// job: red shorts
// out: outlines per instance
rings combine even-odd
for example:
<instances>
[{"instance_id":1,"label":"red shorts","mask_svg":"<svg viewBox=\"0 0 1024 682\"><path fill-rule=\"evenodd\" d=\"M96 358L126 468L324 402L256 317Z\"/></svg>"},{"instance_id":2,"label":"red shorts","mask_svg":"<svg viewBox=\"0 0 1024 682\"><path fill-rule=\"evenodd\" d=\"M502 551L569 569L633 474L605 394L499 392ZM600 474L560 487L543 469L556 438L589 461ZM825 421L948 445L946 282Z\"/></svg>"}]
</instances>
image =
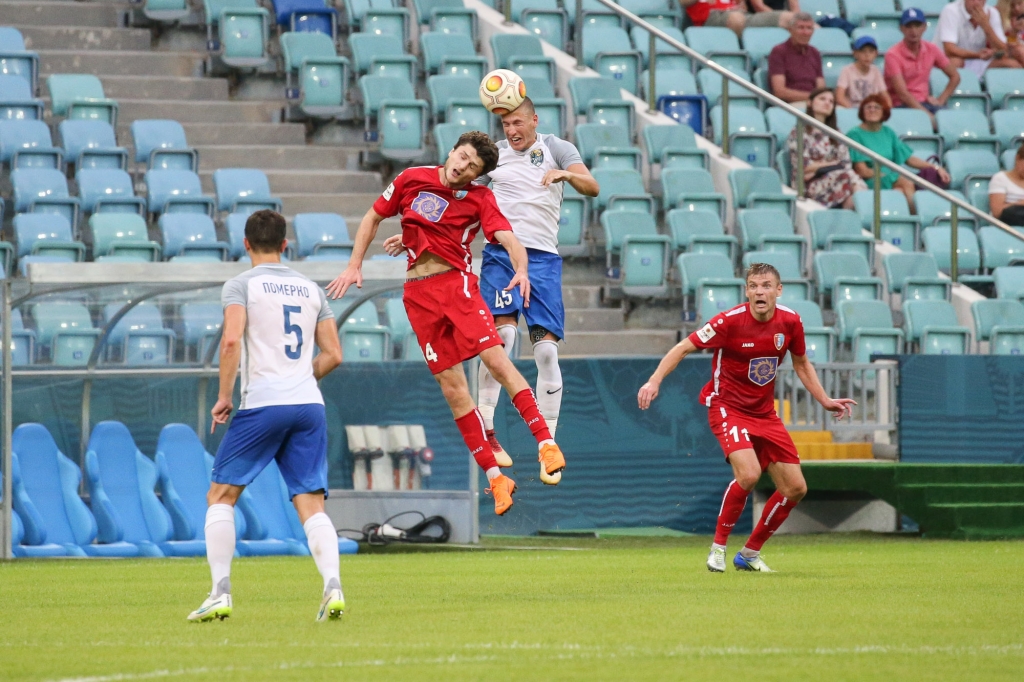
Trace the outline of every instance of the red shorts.
<instances>
[{"instance_id":1,"label":"red shorts","mask_svg":"<svg viewBox=\"0 0 1024 682\"><path fill-rule=\"evenodd\" d=\"M411 325L431 372L436 374L475 356L485 349L504 344L497 332L491 315L479 292L478 277L454 269L440 274L406 282L404 289L404 303Z\"/></svg>"},{"instance_id":2,"label":"red shorts","mask_svg":"<svg viewBox=\"0 0 1024 682\"><path fill-rule=\"evenodd\" d=\"M769 464L774 462L800 464L800 459L790 434L776 414L766 417L750 416L732 408L725 407L720 401L712 400L708 413L710 427L722 447L727 462L731 453L745 449L754 449L762 470L766 470Z\"/></svg>"}]
</instances>

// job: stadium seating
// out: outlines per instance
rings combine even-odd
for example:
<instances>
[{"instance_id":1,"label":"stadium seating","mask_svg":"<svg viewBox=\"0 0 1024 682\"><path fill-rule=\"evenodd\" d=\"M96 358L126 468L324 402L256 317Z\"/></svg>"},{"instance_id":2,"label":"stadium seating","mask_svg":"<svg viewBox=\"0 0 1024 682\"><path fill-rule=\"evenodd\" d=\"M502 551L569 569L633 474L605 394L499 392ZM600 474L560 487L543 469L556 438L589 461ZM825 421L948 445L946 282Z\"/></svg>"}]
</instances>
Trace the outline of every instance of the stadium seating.
<instances>
[{"instance_id":1,"label":"stadium seating","mask_svg":"<svg viewBox=\"0 0 1024 682\"><path fill-rule=\"evenodd\" d=\"M180 123L173 120L149 119L132 121L131 130L135 152L134 162L143 170L156 169L186 170L197 173L199 164L198 153L188 145L184 129Z\"/></svg>"},{"instance_id":2,"label":"stadium seating","mask_svg":"<svg viewBox=\"0 0 1024 682\"><path fill-rule=\"evenodd\" d=\"M684 311L689 310L689 302L692 296L698 321L708 321L715 315L736 306L743 300L744 280L735 277L731 260L719 254L685 253L678 256L677 265L680 276Z\"/></svg>"},{"instance_id":3,"label":"stadium seating","mask_svg":"<svg viewBox=\"0 0 1024 682\"><path fill-rule=\"evenodd\" d=\"M881 298L882 290L882 283L880 279L872 276L868 263L860 254L839 252L817 252L814 256L814 271L820 306L827 298L831 303L833 310L840 301L851 300L872 300Z\"/></svg>"},{"instance_id":4,"label":"stadium seating","mask_svg":"<svg viewBox=\"0 0 1024 682\"><path fill-rule=\"evenodd\" d=\"M725 234L720 215L717 211L680 209L672 209L665 215L672 238L673 246L676 250L694 253L712 253L726 256L730 262L734 262L737 251L737 240L735 236Z\"/></svg>"},{"instance_id":5,"label":"stadium seating","mask_svg":"<svg viewBox=\"0 0 1024 682\"><path fill-rule=\"evenodd\" d=\"M881 213L880 228L882 240L890 243L905 251L915 251L920 240L920 218L911 214L905 195L900 190L881 190ZM863 190L854 193L853 197L855 210L861 219L862 226L869 231L873 229L874 207L874 190Z\"/></svg>"},{"instance_id":6,"label":"stadium seating","mask_svg":"<svg viewBox=\"0 0 1024 682\"><path fill-rule=\"evenodd\" d=\"M344 362L379 362L387 359L390 346L390 333L388 327L380 324L376 308L372 301L365 301L346 315L346 311L350 304L350 300L342 299L331 307L337 320L345 315L345 320L339 329Z\"/></svg>"},{"instance_id":7,"label":"stadium seating","mask_svg":"<svg viewBox=\"0 0 1024 682\"><path fill-rule=\"evenodd\" d=\"M776 150L776 136L769 132L762 113L756 108L731 103L729 110L729 128L728 135L731 154L755 167L768 167L774 164ZM715 143L721 145L724 133L722 119L723 112L719 105L711 109L710 117L712 127L715 132Z\"/></svg>"},{"instance_id":8,"label":"stadium seating","mask_svg":"<svg viewBox=\"0 0 1024 682\"><path fill-rule=\"evenodd\" d=\"M780 303L785 307L791 309L800 316L804 329L806 357L812 361L819 362L830 362L834 360L835 351L836 331L833 327L824 326L821 310L817 303L810 300L791 299Z\"/></svg>"},{"instance_id":9,"label":"stadium seating","mask_svg":"<svg viewBox=\"0 0 1024 682\"><path fill-rule=\"evenodd\" d=\"M184 346L184 355L186 362L192 360L200 363L204 361L210 345L218 338L223 319L223 311L219 302L198 302L182 304L179 309L177 335ZM218 357L214 354L214 364L217 364Z\"/></svg>"},{"instance_id":10,"label":"stadium seating","mask_svg":"<svg viewBox=\"0 0 1024 682\"><path fill-rule=\"evenodd\" d=\"M582 33L583 51L583 59L585 64L603 76L611 78L620 83L621 87L633 94L640 92L638 88L642 62L640 53L634 49L626 31L619 27L595 25L584 25Z\"/></svg>"},{"instance_id":11,"label":"stadium seating","mask_svg":"<svg viewBox=\"0 0 1024 682\"><path fill-rule=\"evenodd\" d=\"M924 354L960 355L968 353L970 349L970 330L966 327L959 325L954 307L946 300L918 300L905 302L903 306L905 341L910 344L916 344L918 352Z\"/></svg>"},{"instance_id":12,"label":"stadium seating","mask_svg":"<svg viewBox=\"0 0 1024 682\"><path fill-rule=\"evenodd\" d=\"M981 149L955 149L944 153L945 166L951 177L950 188L962 190L965 195L970 196L971 190L981 178L986 180L1000 170L998 160L994 153Z\"/></svg>"},{"instance_id":13,"label":"stadium seating","mask_svg":"<svg viewBox=\"0 0 1024 682\"><path fill-rule=\"evenodd\" d=\"M638 171L630 169L604 168L594 169L592 174L602 188L599 194L594 200L594 206L599 212L605 209L632 209L645 210L653 214L656 209L655 198L645 191L641 175Z\"/></svg>"},{"instance_id":14,"label":"stadium seating","mask_svg":"<svg viewBox=\"0 0 1024 682\"><path fill-rule=\"evenodd\" d=\"M13 455L11 464L12 478L12 494L11 543L14 556L20 558L25 557L32 558L43 557L84 556L84 552L76 546L46 542L46 532L34 506L25 494L21 482L21 478L17 455ZM22 521L22 514L26 514L27 523ZM4 479L0 474L0 485Z\"/></svg>"},{"instance_id":15,"label":"stadium seating","mask_svg":"<svg viewBox=\"0 0 1024 682\"><path fill-rule=\"evenodd\" d=\"M947 102L947 108L943 113L972 111L987 116L991 107L989 95L982 91L981 84L977 75L971 70L962 67L958 71L960 78L960 82ZM939 69L933 68L930 75L930 89L933 94L937 95L943 91L948 83L948 77ZM987 124L984 129L987 133Z\"/></svg>"},{"instance_id":16,"label":"stadium seating","mask_svg":"<svg viewBox=\"0 0 1024 682\"><path fill-rule=\"evenodd\" d=\"M708 106L716 106L720 104L724 84L723 77L717 72L704 67L697 72L696 77L700 92L706 97ZM753 93L730 79L727 86L731 105L748 107L757 109L758 101ZM735 65L723 65L730 71L743 80L750 81L746 71Z\"/></svg>"},{"instance_id":17,"label":"stadium seating","mask_svg":"<svg viewBox=\"0 0 1024 682\"><path fill-rule=\"evenodd\" d=\"M334 213L304 213L295 215L293 223L296 240L296 249L295 254L297 258L307 258L337 260L347 260L351 253L353 244L344 218Z\"/></svg>"},{"instance_id":18,"label":"stadium seating","mask_svg":"<svg viewBox=\"0 0 1024 682\"><path fill-rule=\"evenodd\" d=\"M927 160L933 155L942 158L944 150L944 135L934 134L932 120L925 110L906 108L894 108L886 124L894 130L900 138L904 142L911 148L915 156Z\"/></svg>"},{"instance_id":19,"label":"stadium seating","mask_svg":"<svg viewBox=\"0 0 1024 682\"><path fill-rule=\"evenodd\" d=\"M688 57L682 54L660 38L656 38L655 57L656 68L658 72L665 70L692 71L692 65ZM650 69L650 33L640 26L633 26L630 30L631 41L641 56L644 69ZM684 33L674 26L664 26L660 29L678 41L685 44Z\"/></svg>"},{"instance_id":20,"label":"stadium seating","mask_svg":"<svg viewBox=\"0 0 1024 682\"><path fill-rule=\"evenodd\" d=\"M146 215L146 203L144 198L134 196L134 186L131 178L126 171L116 168L102 168L91 167L79 169L75 175L79 193L81 210L86 213L119 212L134 212L140 215Z\"/></svg>"},{"instance_id":21,"label":"stadium seating","mask_svg":"<svg viewBox=\"0 0 1024 682\"><path fill-rule=\"evenodd\" d=\"M163 258L167 260L181 256L204 255L213 255L216 260L226 260L231 247L226 243L217 239L214 222L206 215L190 213L166 213L160 217L158 224L163 237Z\"/></svg>"},{"instance_id":22,"label":"stadium seating","mask_svg":"<svg viewBox=\"0 0 1024 682\"><path fill-rule=\"evenodd\" d=\"M263 171L257 169L241 168L230 168L215 170L213 176L217 200L217 209L221 211L234 212L242 208L249 210L272 209L280 212L282 208L281 200L271 195L268 181Z\"/></svg>"},{"instance_id":23,"label":"stadium seating","mask_svg":"<svg viewBox=\"0 0 1024 682\"><path fill-rule=\"evenodd\" d=\"M673 207L690 211L699 210L707 210L718 214L720 221L724 222L726 213L726 200L724 195L716 191L711 174L707 170L684 168L666 168L662 173L663 202L666 208Z\"/></svg>"},{"instance_id":24,"label":"stadium seating","mask_svg":"<svg viewBox=\"0 0 1024 682\"><path fill-rule=\"evenodd\" d=\"M75 166L76 170L87 168L97 169L101 168L110 169L127 170L128 154L127 150L117 145L113 127L105 121L93 120L63 120L59 126L61 143L65 153L65 161Z\"/></svg>"},{"instance_id":25,"label":"stadium seating","mask_svg":"<svg viewBox=\"0 0 1024 682\"><path fill-rule=\"evenodd\" d=\"M431 105L431 114L436 123L445 120L445 114L450 103L459 102L479 106L479 83L473 79L465 76L443 75L435 75L427 78L427 88Z\"/></svg>"},{"instance_id":26,"label":"stadium seating","mask_svg":"<svg viewBox=\"0 0 1024 682\"><path fill-rule=\"evenodd\" d=\"M599 220L604 230L607 266L611 269L614 255L618 255L621 273L620 280L623 293L628 296L652 296L659 297L668 295L667 269L671 250L671 240L666 236L658 234L654 218L649 212L631 210L605 211Z\"/></svg>"},{"instance_id":27,"label":"stadium seating","mask_svg":"<svg viewBox=\"0 0 1024 682\"><path fill-rule=\"evenodd\" d=\"M53 145L47 125L42 120L0 120L0 162L5 163L12 171L16 168L26 168L61 169L64 151Z\"/></svg>"},{"instance_id":28,"label":"stadium seating","mask_svg":"<svg viewBox=\"0 0 1024 682\"><path fill-rule=\"evenodd\" d=\"M131 557L140 555L138 546L122 541L94 544L98 529L96 520L78 494L81 477L80 468L60 451L48 430L40 423L23 423L12 433L12 445L17 468L14 480L16 489L14 497L15 506L24 518L29 520L28 527L43 532L46 541L64 547L66 555L79 556ZM26 556L33 556L28 549Z\"/></svg>"},{"instance_id":29,"label":"stadium seating","mask_svg":"<svg viewBox=\"0 0 1024 682\"><path fill-rule=\"evenodd\" d=\"M780 176L776 170L770 168L730 169L728 176L732 194L733 208L775 208L791 216L795 213L796 194L787 194L783 192Z\"/></svg>"},{"instance_id":30,"label":"stadium seating","mask_svg":"<svg viewBox=\"0 0 1024 682\"><path fill-rule=\"evenodd\" d=\"M837 308L838 332L839 341L849 346L853 362L870 362L873 355L882 354L896 354L902 350L904 336L903 331L893 327L891 311L888 305L882 301L860 300L842 300Z\"/></svg>"},{"instance_id":31,"label":"stadium seating","mask_svg":"<svg viewBox=\"0 0 1024 682\"><path fill-rule=\"evenodd\" d=\"M512 8L513 20L523 26L529 33L550 44L560 49L566 44L568 37L569 18L566 10L560 6L556 0L512 0Z\"/></svg>"},{"instance_id":32,"label":"stadium seating","mask_svg":"<svg viewBox=\"0 0 1024 682\"><path fill-rule=\"evenodd\" d=\"M329 119L339 116L346 110L346 96L349 79L349 62L347 58L337 56L332 38L322 33L289 32L281 36L280 40L287 88L298 87L298 107L306 116Z\"/></svg>"},{"instance_id":33,"label":"stadium seating","mask_svg":"<svg viewBox=\"0 0 1024 682\"><path fill-rule=\"evenodd\" d=\"M588 122L619 124L631 131L634 130L634 113L632 104L622 99L620 84L609 78L592 78L578 77L569 80L569 89L574 111L578 115L586 115Z\"/></svg>"},{"instance_id":34,"label":"stadium seating","mask_svg":"<svg viewBox=\"0 0 1024 682\"><path fill-rule=\"evenodd\" d=\"M736 73L742 72L749 73L751 69L750 58L748 54L741 49L736 34L730 29L722 27L704 27L690 27L684 30L685 41L690 47L710 59Z\"/></svg>"},{"instance_id":35,"label":"stadium seating","mask_svg":"<svg viewBox=\"0 0 1024 682\"><path fill-rule=\"evenodd\" d=\"M382 141L379 150L384 157L399 160L411 160L419 157L423 151L425 134L429 118L429 104L423 100L416 99L412 85L403 79L381 76L363 76L358 83L362 94L365 124L368 133L374 126Z\"/></svg>"},{"instance_id":36,"label":"stadium seating","mask_svg":"<svg viewBox=\"0 0 1024 682\"><path fill-rule=\"evenodd\" d=\"M174 169L163 169L157 168L148 170L145 174L145 182L147 189L147 209L149 214L156 216L161 214L182 212L191 214L200 213L213 217L216 207L214 199L204 195L199 177L194 171Z\"/></svg>"},{"instance_id":37,"label":"stadium seating","mask_svg":"<svg viewBox=\"0 0 1024 682\"><path fill-rule=\"evenodd\" d=\"M990 355L1019 355L1024 353L1024 304L1017 301L998 299L986 299L972 302L971 309L975 327L975 339L978 343L989 342Z\"/></svg>"},{"instance_id":38,"label":"stadium seating","mask_svg":"<svg viewBox=\"0 0 1024 682\"><path fill-rule=\"evenodd\" d=\"M15 216L12 222L13 231L16 248L16 254L19 259L30 255L59 256L68 261L84 261L85 245L74 240L70 223L63 216L56 214L37 213L39 214L20 214Z\"/></svg>"},{"instance_id":39,"label":"stadium seating","mask_svg":"<svg viewBox=\"0 0 1024 682\"><path fill-rule=\"evenodd\" d=\"M512 70L524 78L533 78L546 80L553 84L555 80L555 67L553 58L545 56L540 41L537 37L519 34L498 34L492 36L490 41L495 64L495 68L502 68ZM634 72L634 79L639 72L638 67ZM481 79L476 79L477 84Z\"/></svg>"},{"instance_id":40,"label":"stadium seating","mask_svg":"<svg viewBox=\"0 0 1024 682\"><path fill-rule=\"evenodd\" d=\"M1016 238L995 227L985 226L978 229L978 237L983 257L983 263L985 270L990 271L998 267L1011 265L1015 261L1024 262L1024 239Z\"/></svg>"},{"instance_id":41,"label":"stadium seating","mask_svg":"<svg viewBox=\"0 0 1024 682\"><path fill-rule=\"evenodd\" d=\"M256 0L203 0L204 12L207 28L207 43L216 47L218 57L226 66L234 68L260 68L270 60L267 46L270 35L270 14L265 8L258 6ZM214 40L214 27L217 32L217 40Z\"/></svg>"},{"instance_id":42,"label":"stadium seating","mask_svg":"<svg viewBox=\"0 0 1024 682\"><path fill-rule=\"evenodd\" d=\"M39 54L26 50L22 34L16 28L4 26L0 28L3 33L0 49L0 73L21 78L27 83L32 93L38 90Z\"/></svg>"},{"instance_id":43,"label":"stadium seating","mask_svg":"<svg viewBox=\"0 0 1024 682\"><path fill-rule=\"evenodd\" d=\"M69 119L92 119L104 121L113 126L117 125L118 106L116 101L106 98L101 81L97 76L85 74L55 74L48 77L47 86L51 101L51 110L54 116Z\"/></svg>"},{"instance_id":44,"label":"stadium seating","mask_svg":"<svg viewBox=\"0 0 1024 682\"><path fill-rule=\"evenodd\" d=\"M948 273L951 268L951 228L943 226L925 228L922 232L922 240L925 251L933 256L941 271ZM957 259L958 263L958 272L977 274L981 269L981 256L979 244L974 230L970 227L958 227Z\"/></svg>"},{"instance_id":45,"label":"stadium seating","mask_svg":"<svg viewBox=\"0 0 1024 682\"><path fill-rule=\"evenodd\" d=\"M106 256L135 256L145 261L157 261L161 259L161 245L148 239L148 230L144 219L136 214L120 213L95 213L88 219L93 241L92 247L94 260Z\"/></svg>"},{"instance_id":46,"label":"stadium seating","mask_svg":"<svg viewBox=\"0 0 1024 682\"><path fill-rule=\"evenodd\" d=\"M811 247L817 250L860 252L870 265L874 262L874 240L863 232L860 218L852 211L840 209L812 211L808 213L808 221L811 233Z\"/></svg>"},{"instance_id":47,"label":"stadium seating","mask_svg":"<svg viewBox=\"0 0 1024 682\"><path fill-rule=\"evenodd\" d=\"M142 302L121 313L126 305L122 303L110 303L103 307L103 323L108 328L105 349L108 360L115 356L123 363L130 366L156 366L170 364L174 356L175 335L172 330L164 328L161 314L158 307L150 303ZM115 316L122 315L115 323Z\"/></svg>"},{"instance_id":48,"label":"stadium seating","mask_svg":"<svg viewBox=\"0 0 1024 682\"><path fill-rule=\"evenodd\" d=\"M349 35L349 43L356 75L366 74L395 77L400 74L411 82L415 76L417 62L415 57L405 53L402 41L399 37L359 33Z\"/></svg>"},{"instance_id":49,"label":"stadium seating","mask_svg":"<svg viewBox=\"0 0 1024 682\"><path fill-rule=\"evenodd\" d=\"M620 126L585 123L577 125L575 131L577 147L585 164L590 168L628 168L641 171L641 151L631 146L629 131Z\"/></svg>"},{"instance_id":50,"label":"stadium seating","mask_svg":"<svg viewBox=\"0 0 1024 682\"><path fill-rule=\"evenodd\" d=\"M660 164L664 170L670 167L707 169L708 165L708 153L697 146L695 133L687 124L673 124L671 125L648 125L643 128L643 135L648 161L652 164Z\"/></svg>"},{"instance_id":51,"label":"stadium seating","mask_svg":"<svg viewBox=\"0 0 1024 682\"><path fill-rule=\"evenodd\" d=\"M745 251L780 251L791 255L798 267L805 262L807 247L806 239L802 236L794 234L791 219L785 214L772 208L754 208L737 211L737 220Z\"/></svg>"},{"instance_id":52,"label":"stadium seating","mask_svg":"<svg viewBox=\"0 0 1024 682\"><path fill-rule=\"evenodd\" d=\"M271 0L278 28L282 30L288 30L292 32L300 32L324 34L333 39L337 32L337 11L333 8L329 8L319 0ZM282 39L288 34L282 34Z\"/></svg>"},{"instance_id":53,"label":"stadium seating","mask_svg":"<svg viewBox=\"0 0 1024 682\"><path fill-rule=\"evenodd\" d=\"M1014 69L994 69L986 70L984 76L985 88L991 99L992 106L1002 109L1019 109L1024 100L1024 74Z\"/></svg>"},{"instance_id":54,"label":"stadium seating","mask_svg":"<svg viewBox=\"0 0 1024 682\"><path fill-rule=\"evenodd\" d=\"M37 342L41 348L48 349L51 363L58 366L82 366L86 365L93 351L96 342L101 332L94 328L89 312L82 304L70 302L47 302L34 304L30 312L35 324Z\"/></svg>"},{"instance_id":55,"label":"stadium seating","mask_svg":"<svg viewBox=\"0 0 1024 682\"><path fill-rule=\"evenodd\" d=\"M471 37L462 34L426 33L421 35L420 41L424 72L430 75L434 73L471 76L479 82L487 71L488 67L486 58L478 55Z\"/></svg>"},{"instance_id":56,"label":"stadium seating","mask_svg":"<svg viewBox=\"0 0 1024 682\"><path fill-rule=\"evenodd\" d=\"M1020 300L1024 299L1024 266L1010 266L998 267L993 270L993 274L997 297L1003 299Z\"/></svg>"},{"instance_id":57,"label":"stadium seating","mask_svg":"<svg viewBox=\"0 0 1024 682\"><path fill-rule=\"evenodd\" d=\"M146 0L142 9L144 16L152 21L170 23L176 22L188 17L192 11L188 4L187 0Z\"/></svg>"},{"instance_id":58,"label":"stadium seating","mask_svg":"<svg viewBox=\"0 0 1024 682\"><path fill-rule=\"evenodd\" d=\"M901 301L920 300L949 300L951 293L951 281L940 277L938 266L935 259L930 253L890 253L883 256L883 265L890 294L901 294Z\"/></svg>"},{"instance_id":59,"label":"stadium seating","mask_svg":"<svg viewBox=\"0 0 1024 682\"><path fill-rule=\"evenodd\" d=\"M34 330L25 328L20 310L16 308L11 310L12 318L11 332L12 338L12 365L21 366L33 364L35 360L35 349L36 335Z\"/></svg>"},{"instance_id":60,"label":"stadium seating","mask_svg":"<svg viewBox=\"0 0 1024 682\"><path fill-rule=\"evenodd\" d=\"M944 149L979 150L988 151L995 155L999 153L999 138L989 132L989 122L986 114L980 111L960 110L939 110L936 114L939 135L943 138Z\"/></svg>"},{"instance_id":61,"label":"stadium seating","mask_svg":"<svg viewBox=\"0 0 1024 682\"><path fill-rule=\"evenodd\" d=\"M44 103L33 96L31 87L28 80L16 75L8 75L0 72L0 120L43 120ZM4 56L0 53L0 62L5 61Z\"/></svg>"},{"instance_id":62,"label":"stadium seating","mask_svg":"<svg viewBox=\"0 0 1024 682\"><path fill-rule=\"evenodd\" d=\"M60 171L54 169L36 168L17 168L9 175L13 186L14 202L13 207L15 212L57 213L65 217L71 225L73 230L77 229L80 206L79 199L70 196L66 179Z\"/></svg>"}]
</instances>

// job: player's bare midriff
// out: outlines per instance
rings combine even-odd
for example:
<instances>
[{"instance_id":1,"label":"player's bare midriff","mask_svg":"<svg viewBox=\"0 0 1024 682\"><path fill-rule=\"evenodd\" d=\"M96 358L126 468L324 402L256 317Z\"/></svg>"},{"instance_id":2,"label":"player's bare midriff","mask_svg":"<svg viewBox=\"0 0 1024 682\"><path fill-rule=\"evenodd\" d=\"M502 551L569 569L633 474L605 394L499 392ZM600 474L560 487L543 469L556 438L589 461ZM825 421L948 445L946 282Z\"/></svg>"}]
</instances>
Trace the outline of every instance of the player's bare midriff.
<instances>
[{"instance_id":1,"label":"player's bare midriff","mask_svg":"<svg viewBox=\"0 0 1024 682\"><path fill-rule=\"evenodd\" d=\"M415 262L412 268L407 271L407 279L414 279L439 274L453 269L453 266L439 256L428 251L424 251Z\"/></svg>"}]
</instances>

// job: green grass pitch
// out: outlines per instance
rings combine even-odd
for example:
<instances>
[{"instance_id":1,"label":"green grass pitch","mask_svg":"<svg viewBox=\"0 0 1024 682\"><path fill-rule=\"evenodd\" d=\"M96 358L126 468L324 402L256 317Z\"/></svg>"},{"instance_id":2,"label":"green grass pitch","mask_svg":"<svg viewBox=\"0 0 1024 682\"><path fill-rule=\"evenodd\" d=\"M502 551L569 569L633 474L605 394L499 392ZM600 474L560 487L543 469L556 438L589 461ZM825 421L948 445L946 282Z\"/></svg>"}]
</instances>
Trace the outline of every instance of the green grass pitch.
<instances>
[{"instance_id":1,"label":"green grass pitch","mask_svg":"<svg viewBox=\"0 0 1024 682\"><path fill-rule=\"evenodd\" d=\"M176 679L243 680L732 680L1020 680L1024 657L1024 542L957 542L857 535L774 538L764 555L777 574L708 573L705 568L708 538L489 538L480 550L379 551L341 558L348 610L341 622L315 623L321 582L310 558L239 559L233 566L234 615L225 622L190 624L184 619L210 588L205 560L81 560L0 562L0 679L123 681Z\"/></svg>"}]
</instances>

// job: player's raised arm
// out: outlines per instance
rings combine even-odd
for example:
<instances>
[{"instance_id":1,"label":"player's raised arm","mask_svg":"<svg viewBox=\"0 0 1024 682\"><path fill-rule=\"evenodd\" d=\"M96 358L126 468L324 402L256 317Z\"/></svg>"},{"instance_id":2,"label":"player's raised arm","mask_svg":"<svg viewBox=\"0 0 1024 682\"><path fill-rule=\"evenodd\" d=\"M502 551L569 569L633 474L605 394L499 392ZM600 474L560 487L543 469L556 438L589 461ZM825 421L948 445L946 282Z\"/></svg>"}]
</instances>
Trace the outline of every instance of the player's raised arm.
<instances>
[{"instance_id":1,"label":"player's raised arm","mask_svg":"<svg viewBox=\"0 0 1024 682\"><path fill-rule=\"evenodd\" d=\"M327 285L326 290L334 299L342 297L351 285L355 284L358 289L362 287L361 265L367 251L375 236L384 217L377 213L375 209L371 207L362 219L355 238L353 250L346 268L337 278Z\"/></svg>"},{"instance_id":2,"label":"player's raised arm","mask_svg":"<svg viewBox=\"0 0 1024 682\"><path fill-rule=\"evenodd\" d=\"M247 319L246 306L238 304L225 306L220 346L219 369L219 386L218 399L211 411L211 434L218 424L226 424L233 409L233 393L241 356L241 345Z\"/></svg>"},{"instance_id":3,"label":"player's raised arm","mask_svg":"<svg viewBox=\"0 0 1024 682\"><path fill-rule=\"evenodd\" d=\"M511 230L501 230L494 233L494 239L508 251L510 259L515 270L515 275L504 290L511 290L518 286L523 299L523 307L529 307L530 293L530 282L528 276L528 255L526 250L515 236Z\"/></svg>"},{"instance_id":4,"label":"player's raised arm","mask_svg":"<svg viewBox=\"0 0 1024 682\"><path fill-rule=\"evenodd\" d=\"M857 404L854 400L845 398L833 399L827 395L810 360L804 355L791 354L794 369L804 386L819 403L827 410L836 415L837 420L842 420L844 416L852 416L852 406Z\"/></svg>"},{"instance_id":5,"label":"player's raised arm","mask_svg":"<svg viewBox=\"0 0 1024 682\"><path fill-rule=\"evenodd\" d=\"M686 356L698 350L689 338L685 338L677 344L663 357L655 371L638 392L638 404L640 409L644 410L648 409L652 401L658 396L661 383L666 376L671 373Z\"/></svg>"}]
</instances>

